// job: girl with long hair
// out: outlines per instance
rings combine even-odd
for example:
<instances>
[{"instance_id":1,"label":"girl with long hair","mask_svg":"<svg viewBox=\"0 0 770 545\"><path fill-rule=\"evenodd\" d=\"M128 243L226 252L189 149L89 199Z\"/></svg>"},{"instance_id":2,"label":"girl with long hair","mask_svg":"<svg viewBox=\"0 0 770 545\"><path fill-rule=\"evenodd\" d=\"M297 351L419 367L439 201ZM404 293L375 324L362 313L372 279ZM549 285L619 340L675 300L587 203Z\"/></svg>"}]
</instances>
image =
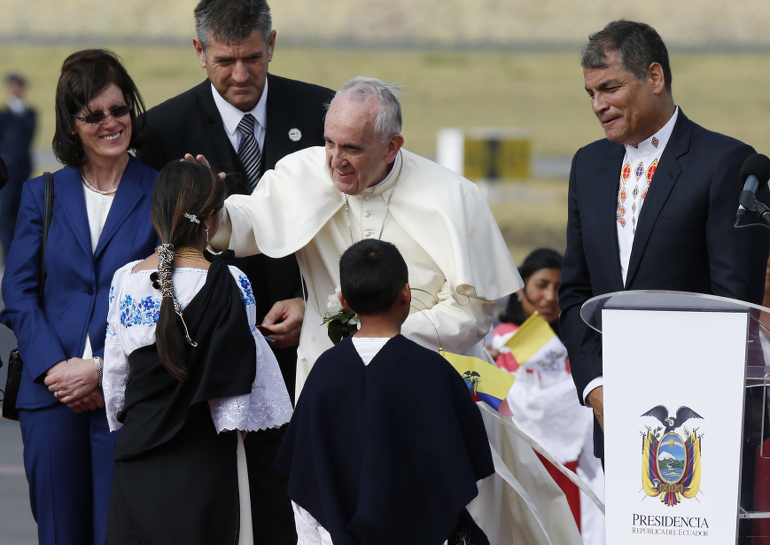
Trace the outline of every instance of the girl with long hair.
<instances>
[{"instance_id":1,"label":"girl with long hair","mask_svg":"<svg viewBox=\"0 0 770 545\"><path fill-rule=\"evenodd\" d=\"M131 262L116 272L110 294L104 377L107 416L111 429L122 429L115 450L116 467L108 521L107 544L252 543L251 512L242 433L281 426L289 420L293 410L276 359L256 327L256 308L251 286L244 273L226 263L227 255L209 262L202 253L219 227L225 193L223 183L207 166L189 162L174 162L162 169L152 195L152 221L162 244L144 261Z\"/></svg>"}]
</instances>

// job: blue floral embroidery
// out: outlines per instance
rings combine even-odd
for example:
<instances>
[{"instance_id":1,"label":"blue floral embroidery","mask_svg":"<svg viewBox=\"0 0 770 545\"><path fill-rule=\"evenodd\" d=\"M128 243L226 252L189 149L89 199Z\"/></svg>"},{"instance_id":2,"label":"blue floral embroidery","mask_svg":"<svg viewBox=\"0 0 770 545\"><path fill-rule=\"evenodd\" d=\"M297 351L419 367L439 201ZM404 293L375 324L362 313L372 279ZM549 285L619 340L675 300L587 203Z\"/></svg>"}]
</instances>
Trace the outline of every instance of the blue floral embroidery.
<instances>
[{"instance_id":1,"label":"blue floral embroidery","mask_svg":"<svg viewBox=\"0 0 770 545\"><path fill-rule=\"evenodd\" d=\"M113 285L111 285L108 298L110 306L112 304L115 298L115 286Z\"/></svg>"},{"instance_id":2,"label":"blue floral embroidery","mask_svg":"<svg viewBox=\"0 0 770 545\"><path fill-rule=\"evenodd\" d=\"M161 303L161 299L148 296L143 299L138 300L134 300L131 295L126 295L120 303L120 316L121 324L127 328L136 325L143 325L151 327L157 323L159 315Z\"/></svg>"},{"instance_id":3,"label":"blue floral embroidery","mask_svg":"<svg viewBox=\"0 0 770 545\"><path fill-rule=\"evenodd\" d=\"M106 330L106 336L111 337L117 336L116 335L116 334L112 329L108 323Z\"/></svg>"},{"instance_id":4,"label":"blue floral embroidery","mask_svg":"<svg viewBox=\"0 0 770 545\"><path fill-rule=\"evenodd\" d=\"M238 281L240 288L242 299L245 306L255 305L255 299L253 293L251 284L248 279L245 275L239 275Z\"/></svg>"}]
</instances>

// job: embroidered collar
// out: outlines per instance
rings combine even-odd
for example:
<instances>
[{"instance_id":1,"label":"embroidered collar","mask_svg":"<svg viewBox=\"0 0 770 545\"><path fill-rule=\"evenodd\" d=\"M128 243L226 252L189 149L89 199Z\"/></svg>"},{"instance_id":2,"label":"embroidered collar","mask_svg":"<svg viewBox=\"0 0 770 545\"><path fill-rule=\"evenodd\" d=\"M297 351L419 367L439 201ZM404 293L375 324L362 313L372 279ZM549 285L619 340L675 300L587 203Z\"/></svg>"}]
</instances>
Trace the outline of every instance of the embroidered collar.
<instances>
[{"instance_id":1,"label":"embroidered collar","mask_svg":"<svg viewBox=\"0 0 770 545\"><path fill-rule=\"evenodd\" d=\"M656 133L649 138L643 141L636 147L629 145L625 145L626 151L629 157L634 157L638 151L641 156L650 156L655 155L665 148L669 140L678 117L679 107L676 106L675 111L667 123Z\"/></svg>"}]
</instances>

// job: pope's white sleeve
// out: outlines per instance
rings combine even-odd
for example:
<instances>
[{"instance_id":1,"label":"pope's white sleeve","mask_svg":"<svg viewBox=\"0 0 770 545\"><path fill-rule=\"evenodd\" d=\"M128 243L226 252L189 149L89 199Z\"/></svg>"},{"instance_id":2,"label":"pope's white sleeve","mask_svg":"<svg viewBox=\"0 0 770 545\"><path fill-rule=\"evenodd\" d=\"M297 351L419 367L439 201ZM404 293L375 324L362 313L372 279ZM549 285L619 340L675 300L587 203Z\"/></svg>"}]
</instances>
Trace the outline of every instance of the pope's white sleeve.
<instances>
[{"instance_id":1,"label":"pope's white sleeve","mask_svg":"<svg viewBox=\"0 0 770 545\"><path fill-rule=\"evenodd\" d=\"M495 302L476 299L471 299L467 305L459 305L452 295L447 281L437 295L438 302L427 310L423 303L434 298L417 290L412 292L412 306L420 310L410 315L402 327L402 335L424 346L434 349L442 348L446 351L461 354L467 352L475 345L484 339L491 326L495 306Z\"/></svg>"},{"instance_id":2,"label":"pope's white sleeve","mask_svg":"<svg viewBox=\"0 0 770 545\"><path fill-rule=\"evenodd\" d=\"M255 221L253 212L250 206L250 202L257 197L249 195L233 195L225 200L223 218L219 229L216 234L209 242L210 249L218 253L231 248L238 257L253 255L261 253L255 241L254 232Z\"/></svg>"}]
</instances>

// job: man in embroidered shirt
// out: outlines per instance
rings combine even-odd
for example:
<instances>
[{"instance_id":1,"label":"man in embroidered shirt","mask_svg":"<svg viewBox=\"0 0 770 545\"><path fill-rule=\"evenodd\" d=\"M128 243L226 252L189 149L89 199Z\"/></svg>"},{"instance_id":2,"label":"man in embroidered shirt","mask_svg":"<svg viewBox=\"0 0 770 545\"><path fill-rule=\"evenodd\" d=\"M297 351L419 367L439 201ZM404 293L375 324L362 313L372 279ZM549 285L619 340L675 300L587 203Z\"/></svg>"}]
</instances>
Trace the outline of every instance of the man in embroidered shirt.
<instances>
[{"instance_id":1,"label":"man in embroidered shirt","mask_svg":"<svg viewBox=\"0 0 770 545\"><path fill-rule=\"evenodd\" d=\"M595 454L603 458L603 397L601 336L586 325L580 317L580 306L591 297L620 290L672 290L712 294L761 304L769 241L767 230L755 228L736 231L733 226L741 185L739 174L742 163L755 150L737 140L705 130L688 119L674 101L671 90L672 76L665 44L655 30L647 24L617 20L590 37L582 58L585 87L607 138L580 149L573 159L569 185L569 209L567 241L560 293L561 327L580 401L594 408L596 419L594 438ZM769 193L764 187L757 195L766 202Z\"/></svg>"}]
</instances>

